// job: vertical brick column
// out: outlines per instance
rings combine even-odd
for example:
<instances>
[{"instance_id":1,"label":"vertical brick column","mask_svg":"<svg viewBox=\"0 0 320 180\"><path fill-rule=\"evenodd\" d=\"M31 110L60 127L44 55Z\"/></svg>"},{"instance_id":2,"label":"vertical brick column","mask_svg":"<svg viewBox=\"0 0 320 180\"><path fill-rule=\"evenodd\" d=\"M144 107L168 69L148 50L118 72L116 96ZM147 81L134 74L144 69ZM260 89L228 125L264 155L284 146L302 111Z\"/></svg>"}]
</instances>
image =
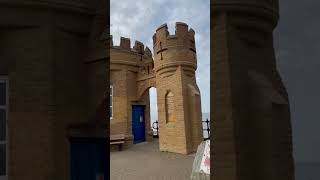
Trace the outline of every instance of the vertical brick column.
<instances>
[{"instance_id":1,"label":"vertical brick column","mask_svg":"<svg viewBox=\"0 0 320 180\"><path fill-rule=\"evenodd\" d=\"M212 74L213 92L213 107L212 105L213 121L213 175L215 180L267 180L271 179L280 180L290 180L294 179L291 126L288 95L277 70L274 52L272 33L278 22L278 1L230 0L214 0L211 5L212 38L213 66Z\"/></svg>"},{"instance_id":2,"label":"vertical brick column","mask_svg":"<svg viewBox=\"0 0 320 180\"><path fill-rule=\"evenodd\" d=\"M157 85L158 106L159 128L159 134L160 150L179 153L188 154L196 151L203 138L202 125L202 120L200 92L196 82L195 73L197 66L196 52L194 35L195 35L194 29L189 29L187 24L180 22L176 22L176 30L174 35L170 35L166 24L159 27L153 37L156 81Z\"/></svg>"}]
</instances>

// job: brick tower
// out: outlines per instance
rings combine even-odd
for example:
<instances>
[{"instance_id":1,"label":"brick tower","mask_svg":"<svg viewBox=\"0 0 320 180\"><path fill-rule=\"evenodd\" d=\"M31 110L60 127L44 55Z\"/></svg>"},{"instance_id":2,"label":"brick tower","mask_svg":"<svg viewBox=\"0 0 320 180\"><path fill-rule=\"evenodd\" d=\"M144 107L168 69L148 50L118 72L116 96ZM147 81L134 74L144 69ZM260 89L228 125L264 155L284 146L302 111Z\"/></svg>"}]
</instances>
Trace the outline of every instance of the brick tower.
<instances>
[{"instance_id":1,"label":"brick tower","mask_svg":"<svg viewBox=\"0 0 320 180\"><path fill-rule=\"evenodd\" d=\"M96 46L101 42L97 40L105 27L99 17L96 6L102 7L98 1L86 0L43 0L39 1L29 0L0 0L0 11L2 15L0 22L0 79L5 78L7 93L5 121L3 121L3 112L0 107L0 133L7 132L5 139L5 146L1 144L4 138L0 137L0 179L21 180L69 180L71 175L71 155L69 138L70 134L79 134L75 127L86 127L89 121L95 117L96 112L103 98L105 87L103 83L105 72L102 68L107 64L104 52L105 47L99 50ZM7 128L3 132L2 122L6 122Z\"/></svg>"},{"instance_id":2,"label":"brick tower","mask_svg":"<svg viewBox=\"0 0 320 180\"><path fill-rule=\"evenodd\" d=\"M211 83L214 90L213 99L212 113L214 130L213 165L213 175L215 180L294 180L294 173L292 147L292 136L288 95L276 67L276 62L273 44L273 37L272 33L277 24L279 16L278 0L213 0L211 4L211 38L213 55L212 59L213 65Z\"/></svg>"},{"instance_id":3,"label":"brick tower","mask_svg":"<svg viewBox=\"0 0 320 180\"><path fill-rule=\"evenodd\" d=\"M188 29L188 25L184 23L178 22L176 24L176 30L174 35L169 35L168 28L166 24L159 27L153 37L154 51L154 68L156 76L157 87L159 127L159 136L160 150L187 154L196 151L197 147L202 142L201 109L200 91L196 83L195 72L197 68L195 41L194 37L195 33L192 29Z\"/></svg>"}]
</instances>

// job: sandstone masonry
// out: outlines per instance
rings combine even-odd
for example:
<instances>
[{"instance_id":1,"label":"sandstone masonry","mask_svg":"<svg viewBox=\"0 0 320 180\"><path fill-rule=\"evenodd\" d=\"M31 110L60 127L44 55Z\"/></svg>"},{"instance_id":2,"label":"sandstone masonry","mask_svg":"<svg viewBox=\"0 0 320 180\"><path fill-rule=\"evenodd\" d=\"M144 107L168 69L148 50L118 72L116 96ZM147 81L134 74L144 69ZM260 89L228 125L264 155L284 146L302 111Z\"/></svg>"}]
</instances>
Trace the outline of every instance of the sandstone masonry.
<instances>
[{"instance_id":1,"label":"sandstone masonry","mask_svg":"<svg viewBox=\"0 0 320 180\"><path fill-rule=\"evenodd\" d=\"M294 164L292 152L292 136L288 95L276 67L276 62L273 45L273 38L272 33L277 24L279 16L278 0L212 0L211 5L211 34L212 70L211 86L213 90L211 112L214 126L212 147L213 157L213 179L218 180L294 180Z\"/></svg>"},{"instance_id":2,"label":"sandstone masonry","mask_svg":"<svg viewBox=\"0 0 320 180\"><path fill-rule=\"evenodd\" d=\"M0 19L0 76L8 79L8 102L9 106L8 117L8 137L7 178L11 180L65 180L70 179L70 145L68 141L69 126L79 124L85 124L96 116L96 111L101 105L105 96L106 64L106 43L100 38L106 26L105 12L95 7L104 8L103 4L97 5L96 1L86 0L52 0L36 1L28 0L22 1L14 0L0 1L0 10L2 15Z\"/></svg>"},{"instance_id":3,"label":"sandstone masonry","mask_svg":"<svg viewBox=\"0 0 320 180\"><path fill-rule=\"evenodd\" d=\"M130 39L125 38L121 38L120 42L120 46L112 46L111 51L111 71L110 82L113 89L113 114L110 123L111 134L126 134L128 144L132 143L133 136L132 109L133 105L138 104L145 106L145 135L148 140L152 140L152 132L150 128L150 117L149 96L148 91L150 87L156 87L157 91L160 151L166 151L187 154L195 152L202 139L201 111L200 92L196 83L195 74L197 67L196 51L194 38L195 32L184 23L176 22L176 34L170 35L166 24L159 27L153 37L154 60L149 48L144 46L141 42L135 42L134 48L131 48Z\"/></svg>"}]
</instances>

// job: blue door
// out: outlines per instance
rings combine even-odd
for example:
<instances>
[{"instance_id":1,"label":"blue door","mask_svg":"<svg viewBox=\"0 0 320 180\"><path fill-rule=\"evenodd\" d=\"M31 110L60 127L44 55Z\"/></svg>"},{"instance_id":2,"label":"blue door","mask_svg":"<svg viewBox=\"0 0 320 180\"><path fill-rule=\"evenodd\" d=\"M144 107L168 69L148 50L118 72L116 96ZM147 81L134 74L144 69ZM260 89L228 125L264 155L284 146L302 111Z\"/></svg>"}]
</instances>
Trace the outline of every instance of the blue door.
<instances>
[{"instance_id":1,"label":"blue door","mask_svg":"<svg viewBox=\"0 0 320 180\"><path fill-rule=\"evenodd\" d=\"M71 138L70 142L71 148L70 146L71 166L71 180L105 180L109 179L109 167L108 165L109 161L107 158L107 140L104 138L99 139L93 138Z\"/></svg>"},{"instance_id":2,"label":"blue door","mask_svg":"<svg viewBox=\"0 0 320 180\"><path fill-rule=\"evenodd\" d=\"M133 105L132 108L132 129L134 137L134 143L140 143L145 141L145 119L144 106L140 105Z\"/></svg>"}]
</instances>

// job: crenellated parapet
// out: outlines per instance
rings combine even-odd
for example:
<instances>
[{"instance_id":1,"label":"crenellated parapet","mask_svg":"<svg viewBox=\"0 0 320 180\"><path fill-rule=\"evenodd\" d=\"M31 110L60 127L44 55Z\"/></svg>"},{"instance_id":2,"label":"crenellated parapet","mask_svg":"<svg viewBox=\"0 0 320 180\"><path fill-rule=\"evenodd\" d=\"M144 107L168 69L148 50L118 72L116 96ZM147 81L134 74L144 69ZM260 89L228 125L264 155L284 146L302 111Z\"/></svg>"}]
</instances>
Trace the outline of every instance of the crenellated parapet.
<instances>
[{"instance_id":1,"label":"crenellated parapet","mask_svg":"<svg viewBox=\"0 0 320 180\"><path fill-rule=\"evenodd\" d=\"M146 46L145 48L143 43L139 41L135 41L135 42L132 48L131 47L131 40L128 38L122 37L120 38L120 42L119 46L115 46L113 43L113 39L111 34L110 41L110 46L111 48L125 51L130 52L134 54L145 56L149 58L152 58L152 54L151 50Z\"/></svg>"},{"instance_id":2,"label":"crenellated parapet","mask_svg":"<svg viewBox=\"0 0 320 180\"><path fill-rule=\"evenodd\" d=\"M183 66L185 70L190 71L191 75L197 68L196 48L195 43L195 31L191 28L189 29L188 25L182 22L176 22L175 33L176 34L170 35L168 29L167 24L164 24L159 27L153 37L154 54L155 70L161 74L168 72L172 72L172 69L174 69L178 66Z\"/></svg>"},{"instance_id":3,"label":"crenellated parapet","mask_svg":"<svg viewBox=\"0 0 320 180\"><path fill-rule=\"evenodd\" d=\"M171 35L169 33L167 24L164 24L159 27L154 35L153 38L154 51L158 54L159 52L165 48L181 46L183 46L194 52L196 52L195 41L195 33L193 29L191 28L189 29L187 24L186 24L182 22L177 22L176 25L176 29L175 34Z\"/></svg>"}]
</instances>

